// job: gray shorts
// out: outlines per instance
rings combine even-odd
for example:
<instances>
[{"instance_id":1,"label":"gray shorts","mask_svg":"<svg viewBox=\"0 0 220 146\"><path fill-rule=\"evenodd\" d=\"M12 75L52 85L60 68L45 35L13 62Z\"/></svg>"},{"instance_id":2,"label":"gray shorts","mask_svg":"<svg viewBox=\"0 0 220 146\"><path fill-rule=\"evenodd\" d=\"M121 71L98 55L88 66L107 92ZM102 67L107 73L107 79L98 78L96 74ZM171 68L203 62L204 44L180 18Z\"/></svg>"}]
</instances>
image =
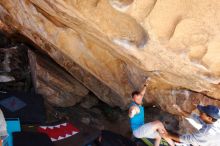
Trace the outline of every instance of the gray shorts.
<instances>
[{"instance_id":1,"label":"gray shorts","mask_svg":"<svg viewBox=\"0 0 220 146\"><path fill-rule=\"evenodd\" d=\"M155 130L153 127L151 122L149 123L147 123L143 125L137 129L133 131L133 133L134 137L139 138L150 138L154 139L159 136L159 133L156 131Z\"/></svg>"}]
</instances>

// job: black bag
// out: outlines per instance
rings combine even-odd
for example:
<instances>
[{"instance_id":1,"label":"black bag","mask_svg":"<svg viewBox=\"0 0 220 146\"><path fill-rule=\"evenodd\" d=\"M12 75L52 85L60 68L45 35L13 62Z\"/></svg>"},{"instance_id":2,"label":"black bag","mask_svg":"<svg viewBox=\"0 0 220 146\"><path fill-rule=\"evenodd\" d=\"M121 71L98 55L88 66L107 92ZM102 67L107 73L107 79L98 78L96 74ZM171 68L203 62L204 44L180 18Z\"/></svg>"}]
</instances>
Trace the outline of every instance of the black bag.
<instances>
[{"instance_id":1,"label":"black bag","mask_svg":"<svg viewBox=\"0 0 220 146\"><path fill-rule=\"evenodd\" d=\"M33 132L15 132L11 135L13 135L13 146L54 146L54 145L50 139L47 135L43 133Z\"/></svg>"}]
</instances>

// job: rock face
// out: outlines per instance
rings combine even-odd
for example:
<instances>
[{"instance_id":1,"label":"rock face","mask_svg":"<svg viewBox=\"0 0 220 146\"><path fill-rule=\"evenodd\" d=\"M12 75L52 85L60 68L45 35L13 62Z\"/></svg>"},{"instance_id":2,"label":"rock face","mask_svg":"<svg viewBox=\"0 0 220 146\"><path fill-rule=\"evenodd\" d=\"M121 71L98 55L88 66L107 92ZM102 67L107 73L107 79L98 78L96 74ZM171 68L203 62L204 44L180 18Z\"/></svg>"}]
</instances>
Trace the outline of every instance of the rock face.
<instances>
[{"instance_id":1,"label":"rock face","mask_svg":"<svg viewBox=\"0 0 220 146\"><path fill-rule=\"evenodd\" d=\"M25 91L30 90L31 86L31 76L29 68L27 52L27 48L25 45L21 44L15 44L13 43L4 36L0 34L1 43L0 44L0 91L19 91L21 90Z\"/></svg>"},{"instance_id":2,"label":"rock face","mask_svg":"<svg viewBox=\"0 0 220 146\"><path fill-rule=\"evenodd\" d=\"M49 103L51 103L56 106L63 107L73 106L74 105L80 101L87 95L89 91L80 83L74 78L57 65L56 63L52 63L48 58L29 50L28 54L31 66L31 70L35 88L37 93L41 94L46 98Z\"/></svg>"},{"instance_id":3,"label":"rock face","mask_svg":"<svg viewBox=\"0 0 220 146\"><path fill-rule=\"evenodd\" d=\"M149 103L157 103L170 112L175 113L170 105L178 102L181 98L181 105L183 99L189 99L191 106L195 97L200 97L200 93L204 96L208 96L212 103L218 104L220 97L220 38L219 34L220 30L219 26L220 20L220 1L216 0L188 0L184 1L180 0L106 0L56 0L52 1L48 0L0 0L0 19L6 24L30 39L57 62L61 66L103 101L113 106L127 107L130 101L130 95L131 91L139 87L143 81L145 76L150 76L151 78L148 95L144 98ZM175 94L181 92L188 94ZM196 96L188 96L192 94Z\"/></svg>"}]
</instances>

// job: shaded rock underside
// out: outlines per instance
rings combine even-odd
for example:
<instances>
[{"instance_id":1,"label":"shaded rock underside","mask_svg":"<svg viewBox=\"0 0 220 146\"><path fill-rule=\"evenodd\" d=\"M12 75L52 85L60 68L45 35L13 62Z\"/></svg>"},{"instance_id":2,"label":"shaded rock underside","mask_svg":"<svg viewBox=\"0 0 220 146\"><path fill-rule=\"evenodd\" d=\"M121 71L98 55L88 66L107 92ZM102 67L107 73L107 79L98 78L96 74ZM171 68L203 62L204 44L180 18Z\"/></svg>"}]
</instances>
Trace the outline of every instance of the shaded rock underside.
<instances>
[{"instance_id":1,"label":"shaded rock underside","mask_svg":"<svg viewBox=\"0 0 220 146\"><path fill-rule=\"evenodd\" d=\"M60 92L56 92L56 98L52 98L51 103L68 106L70 97L78 100L72 100L71 105L75 104L90 91L94 93L98 98L112 106L118 106L125 110L130 101L130 95L131 91L140 87L146 76L151 77L147 95L145 97L145 103L152 104L157 103L165 110L177 114L171 105L176 104L180 105L185 111L192 111L198 103L206 104L211 103L219 106L220 92L219 78L220 72L219 27L220 17L219 8L220 2L216 0L206 1L191 0L183 1L179 0L175 1L169 0L158 1L154 0L147 1L143 0L93 0L89 1L85 0L55 0L52 2L49 0L0 0L0 19L14 31L20 33L28 38L46 53L58 64L66 71L53 72L57 67L51 67L38 56L34 62L36 69L36 87L40 93L51 84L50 90L54 90L59 85ZM76 83L79 87L73 88L76 92L72 93L71 89ZM8 32L7 27L1 24L1 28ZM51 96L54 91L51 91L51 95L47 95L49 101ZM61 78L65 75L65 79Z\"/></svg>"}]
</instances>

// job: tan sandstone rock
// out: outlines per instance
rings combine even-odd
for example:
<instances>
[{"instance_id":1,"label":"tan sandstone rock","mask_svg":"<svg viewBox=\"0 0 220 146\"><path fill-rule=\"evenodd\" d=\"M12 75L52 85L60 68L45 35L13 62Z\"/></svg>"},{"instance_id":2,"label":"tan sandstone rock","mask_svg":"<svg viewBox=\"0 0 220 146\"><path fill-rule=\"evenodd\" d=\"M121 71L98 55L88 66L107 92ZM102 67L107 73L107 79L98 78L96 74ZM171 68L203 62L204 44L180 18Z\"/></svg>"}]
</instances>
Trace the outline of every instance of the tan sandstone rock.
<instances>
[{"instance_id":1,"label":"tan sandstone rock","mask_svg":"<svg viewBox=\"0 0 220 146\"><path fill-rule=\"evenodd\" d=\"M74 105L79 102L87 95L89 91L80 83L66 72L62 70L63 69L54 63L53 63L47 58L43 56L41 57L42 54L35 53L29 50L28 54L31 66L32 74L33 79L36 92L41 94L46 98L48 102L56 106L63 107L73 106Z\"/></svg>"},{"instance_id":2,"label":"tan sandstone rock","mask_svg":"<svg viewBox=\"0 0 220 146\"><path fill-rule=\"evenodd\" d=\"M150 96L146 96L145 100L151 103L157 102L165 109L173 113L172 106L168 107L176 99L171 90L189 90L202 93L216 99L220 99L219 53L219 41L220 1L216 0L157 0L151 0L149 1L139 0L56 0L52 1L48 0L0 0L0 19L6 24L12 27L30 39L59 64L103 101L113 106L127 107L130 101L130 95L131 91L139 87L143 81L145 76L151 76L149 91ZM159 94L152 94L156 91Z\"/></svg>"}]
</instances>

